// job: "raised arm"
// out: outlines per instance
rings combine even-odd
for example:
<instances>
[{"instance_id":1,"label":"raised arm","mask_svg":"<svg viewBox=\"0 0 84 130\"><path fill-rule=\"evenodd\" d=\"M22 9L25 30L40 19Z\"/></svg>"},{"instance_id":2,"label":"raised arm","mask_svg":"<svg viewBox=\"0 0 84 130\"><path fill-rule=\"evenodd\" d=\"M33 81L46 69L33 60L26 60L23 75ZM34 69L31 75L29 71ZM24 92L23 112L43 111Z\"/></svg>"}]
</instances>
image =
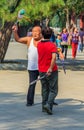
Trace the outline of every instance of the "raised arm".
<instances>
[{"instance_id":1,"label":"raised arm","mask_svg":"<svg viewBox=\"0 0 84 130\"><path fill-rule=\"evenodd\" d=\"M15 24L12 28L15 40L20 43L27 44L28 46L30 42L29 42L31 38L27 37L22 37L20 38L18 34L18 28Z\"/></svg>"}]
</instances>

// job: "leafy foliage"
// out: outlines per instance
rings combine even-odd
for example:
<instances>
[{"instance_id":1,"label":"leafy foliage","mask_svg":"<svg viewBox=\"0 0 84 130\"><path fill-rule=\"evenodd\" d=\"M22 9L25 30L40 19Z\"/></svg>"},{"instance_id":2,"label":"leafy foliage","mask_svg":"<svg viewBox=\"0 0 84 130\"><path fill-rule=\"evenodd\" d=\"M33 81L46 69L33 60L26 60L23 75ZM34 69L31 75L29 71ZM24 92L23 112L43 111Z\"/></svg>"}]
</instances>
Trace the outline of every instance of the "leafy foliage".
<instances>
[{"instance_id":1,"label":"leafy foliage","mask_svg":"<svg viewBox=\"0 0 84 130\"><path fill-rule=\"evenodd\" d=\"M1 0L0 3L1 10L0 11L1 15L0 17L8 20L12 19L10 20L14 19L11 17L18 16L16 15L20 9L24 8L26 11L26 16L28 17L33 21L36 19L40 20L41 19L45 17L50 17L54 14L57 9L60 4L61 6L62 0L51 0L53 1L49 0L24 0L26 1L18 0L9 0L11 1L7 0Z\"/></svg>"},{"instance_id":2,"label":"leafy foliage","mask_svg":"<svg viewBox=\"0 0 84 130\"><path fill-rule=\"evenodd\" d=\"M20 0L13 0L9 2L9 0L8 0L9 4L8 7L10 11L10 13L13 13L17 7L18 7L20 2L22 1Z\"/></svg>"},{"instance_id":3,"label":"leafy foliage","mask_svg":"<svg viewBox=\"0 0 84 130\"><path fill-rule=\"evenodd\" d=\"M0 17L4 23L4 21L16 21L18 13L19 10L24 9L25 9L26 13L25 12L25 17L21 20L19 21L23 23L27 22L26 23L30 22L32 23L36 20L40 20L38 21L45 19L46 17L50 19L51 21L52 19L55 15L57 15L61 18L63 18L63 15L66 15L66 8L68 8L69 12L74 11L75 11L76 15L77 15L82 11L84 11L84 6L83 8L84 2L84 0L73 0L75 1L69 0L0 0Z\"/></svg>"}]
</instances>

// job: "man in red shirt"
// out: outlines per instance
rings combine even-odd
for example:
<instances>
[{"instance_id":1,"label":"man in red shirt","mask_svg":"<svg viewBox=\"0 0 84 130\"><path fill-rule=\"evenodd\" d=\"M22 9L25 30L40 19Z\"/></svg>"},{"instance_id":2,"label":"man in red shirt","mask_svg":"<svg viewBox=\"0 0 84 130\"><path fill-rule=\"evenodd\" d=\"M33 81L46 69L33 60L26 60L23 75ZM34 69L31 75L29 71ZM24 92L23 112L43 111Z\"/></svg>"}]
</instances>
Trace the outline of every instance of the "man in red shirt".
<instances>
[{"instance_id":1,"label":"man in red shirt","mask_svg":"<svg viewBox=\"0 0 84 130\"><path fill-rule=\"evenodd\" d=\"M48 114L52 114L53 103L56 96L57 96L58 90L58 68L56 62L56 57L57 49L56 45L52 42L51 43L50 39L52 32L53 31L49 28L46 28L42 29L42 34L44 38L44 40L42 40L42 41L38 43L37 47L38 53L38 65L40 77L43 77L41 76L46 75L45 78L41 79L42 89L42 111L44 111L48 113Z\"/></svg>"}]
</instances>

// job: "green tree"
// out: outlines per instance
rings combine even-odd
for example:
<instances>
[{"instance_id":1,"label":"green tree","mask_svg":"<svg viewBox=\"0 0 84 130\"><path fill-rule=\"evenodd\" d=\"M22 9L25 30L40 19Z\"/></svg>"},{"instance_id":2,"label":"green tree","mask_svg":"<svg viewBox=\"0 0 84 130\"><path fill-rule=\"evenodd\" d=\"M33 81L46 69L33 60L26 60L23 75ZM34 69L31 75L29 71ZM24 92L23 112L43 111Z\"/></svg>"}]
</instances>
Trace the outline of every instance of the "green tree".
<instances>
[{"instance_id":1,"label":"green tree","mask_svg":"<svg viewBox=\"0 0 84 130\"><path fill-rule=\"evenodd\" d=\"M83 8L84 2L84 0L79 0L81 1L77 0L73 0L75 1L69 0L63 0L64 2L64 4L61 9L62 9L62 12L65 12L66 16L66 27L68 27L71 23L71 17L74 13L76 20L78 18L79 14L83 11L84 13L84 6Z\"/></svg>"},{"instance_id":2,"label":"green tree","mask_svg":"<svg viewBox=\"0 0 84 130\"><path fill-rule=\"evenodd\" d=\"M23 23L27 23L31 22L33 24L39 21L43 21L42 20L47 18L49 20L47 21L46 19L46 26L48 25L48 21L50 21L50 19L54 16L52 15L56 12L58 5L59 7L59 3L61 3L61 0L51 0L53 1L49 0L23 0L25 1L21 0L0 0L0 15L1 13L0 17L2 25L1 28L0 33L1 31L0 36L0 61L2 62L4 58L5 54L7 50L8 45L11 35L12 29L11 31L12 26L17 19L18 11L24 8L25 12L26 10L25 16L21 19L23 20L19 20L20 25L21 24Z\"/></svg>"},{"instance_id":3,"label":"green tree","mask_svg":"<svg viewBox=\"0 0 84 130\"><path fill-rule=\"evenodd\" d=\"M39 22L43 22L44 19L46 21L45 25L48 26L49 22L52 20L55 15L58 15L59 19L65 23L69 24L69 16L71 15L70 12L73 11L77 14L75 15L77 15L83 10L84 0L74 0L76 1L68 0L0 0L0 22L2 26L0 26L1 27L0 32L0 58L1 62L3 61L8 45L11 36L12 30L12 26L17 20L17 18L19 10L24 9L26 13L22 19L18 19L20 25L25 24L38 24ZM66 20L65 18L66 15Z\"/></svg>"},{"instance_id":4,"label":"green tree","mask_svg":"<svg viewBox=\"0 0 84 130\"><path fill-rule=\"evenodd\" d=\"M55 13L54 17L51 22L53 26L54 22L57 23L58 23L57 25L57 27L59 23L59 26L61 27L67 27L68 28L70 26L72 17L73 15L75 18L75 22L82 11L83 13L84 11L84 6L83 8L84 2L84 0L78 1L80 0L71 1L73 0L62 0L62 4L59 6L58 7L58 8ZM62 24L61 26L60 24L61 22ZM58 20L57 18L58 16Z\"/></svg>"},{"instance_id":5,"label":"green tree","mask_svg":"<svg viewBox=\"0 0 84 130\"><path fill-rule=\"evenodd\" d=\"M11 29L14 23L14 19L15 19L11 13L11 11L12 13L14 9L14 7L12 11L11 8L9 11L9 9L10 5L9 7L10 4L8 0L1 0L0 3L0 24L1 22L0 31L0 62L2 62L6 53L11 36L12 30L13 29ZM17 6L17 4L15 4L15 9ZM17 0L16 3L18 3L19 4Z\"/></svg>"}]
</instances>

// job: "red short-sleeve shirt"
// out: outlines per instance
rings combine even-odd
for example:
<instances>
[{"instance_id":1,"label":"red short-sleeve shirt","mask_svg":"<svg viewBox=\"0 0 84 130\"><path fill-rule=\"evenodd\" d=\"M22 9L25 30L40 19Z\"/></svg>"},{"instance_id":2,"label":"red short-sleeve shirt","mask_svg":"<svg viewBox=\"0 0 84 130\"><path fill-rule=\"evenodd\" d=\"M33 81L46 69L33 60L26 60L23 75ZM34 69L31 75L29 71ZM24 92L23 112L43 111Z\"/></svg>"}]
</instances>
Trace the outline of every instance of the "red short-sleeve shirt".
<instances>
[{"instance_id":1,"label":"red short-sleeve shirt","mask_svg":"<svg viewBox=\"0 0 84 130\"><path fill-rule=\"evenodd\" d=\"M57 48L55 44L49 41L43 41L39 42L37 46L38 54L38 67L40 72L47 72L47 71L50 66L52 57L52 53L56 53L57 52ZM53 68L53 71L59 70L58 69L56 62Z\"/></svg>"}]
</instances>

